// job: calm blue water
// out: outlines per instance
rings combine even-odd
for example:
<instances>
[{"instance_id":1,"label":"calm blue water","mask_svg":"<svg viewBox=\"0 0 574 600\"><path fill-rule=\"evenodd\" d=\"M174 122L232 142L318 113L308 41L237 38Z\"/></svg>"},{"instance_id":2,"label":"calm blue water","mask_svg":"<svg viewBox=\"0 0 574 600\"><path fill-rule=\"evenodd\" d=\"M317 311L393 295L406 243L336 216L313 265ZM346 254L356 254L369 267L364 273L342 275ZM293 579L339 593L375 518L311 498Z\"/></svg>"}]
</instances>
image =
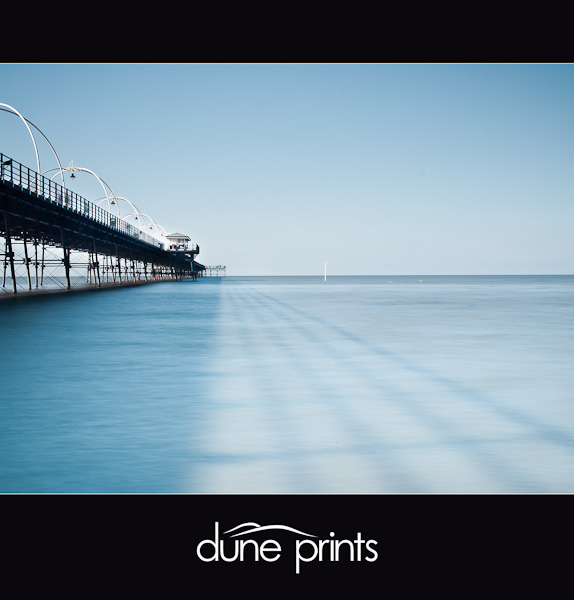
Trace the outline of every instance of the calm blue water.
<instances>
[{"instance_id":1,"label":"calm blue water","mask_svg":"<svg viewBox=\"0 0 574 600\"><path fill-rule=\"evenodd\" d=\"M95 492L132 493L574 493L574 276L490 277L356 277L265 277L232 277L146 285L141 287L0 300L1 333L0 366L0 492L67 493Z\"/></svg>"}]
</instances>

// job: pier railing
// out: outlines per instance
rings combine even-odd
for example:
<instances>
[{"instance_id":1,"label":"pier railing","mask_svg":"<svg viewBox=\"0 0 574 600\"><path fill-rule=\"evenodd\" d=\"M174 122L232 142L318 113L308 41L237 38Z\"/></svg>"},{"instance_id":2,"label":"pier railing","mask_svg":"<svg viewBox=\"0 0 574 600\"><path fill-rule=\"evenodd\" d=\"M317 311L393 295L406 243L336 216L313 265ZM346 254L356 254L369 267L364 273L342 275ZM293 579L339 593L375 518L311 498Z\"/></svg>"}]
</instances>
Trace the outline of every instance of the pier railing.
<instances>
[{"instance_id":1,"label":"pier railing","mask_svg":"<svg viewBox=\"0 0 574 600\"><path fill-rule=\"evenodd\" d=\"M93 221L154 246L163 249L164 245L156 239L120 218L103 209L92 202L84 198L1 153L0 154L0 180L8 182L12 185L33 194L41 200L68 209Z\"/></svg>"}]
</instances>

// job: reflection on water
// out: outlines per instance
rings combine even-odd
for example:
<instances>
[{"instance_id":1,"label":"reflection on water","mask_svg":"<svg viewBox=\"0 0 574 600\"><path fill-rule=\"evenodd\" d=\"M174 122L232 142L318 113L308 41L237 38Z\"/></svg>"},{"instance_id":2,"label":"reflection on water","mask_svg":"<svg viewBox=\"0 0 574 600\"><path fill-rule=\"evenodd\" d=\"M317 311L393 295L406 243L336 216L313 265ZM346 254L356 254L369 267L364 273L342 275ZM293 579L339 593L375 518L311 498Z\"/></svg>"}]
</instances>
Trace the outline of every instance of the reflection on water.
<instances>
[{"instance_id":1,"label":"reflection on water","mask_svg":"<svg viewBox=\"0 0 574 600\"><path fill-rule=\"evenodd\" d=\"M154 284L136 288L1 301L2 330L0 426L0 492L445 493L573 492L574 484L574 423L572 405L574 342L573 277L392 277L253 277Z\"/></svg>"}]
</instances>

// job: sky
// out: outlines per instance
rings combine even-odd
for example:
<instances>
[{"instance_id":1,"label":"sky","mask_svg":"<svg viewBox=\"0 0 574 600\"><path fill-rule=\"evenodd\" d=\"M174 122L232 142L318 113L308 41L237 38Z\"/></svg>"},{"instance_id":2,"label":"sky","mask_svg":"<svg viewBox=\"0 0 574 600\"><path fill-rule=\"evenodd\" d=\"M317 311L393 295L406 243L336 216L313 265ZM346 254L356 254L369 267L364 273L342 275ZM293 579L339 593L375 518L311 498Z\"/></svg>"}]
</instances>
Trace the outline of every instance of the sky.
<instances>
[{"instance_id":1,"label":"sky","mask_svg":"<svg viewBox=\"0 0 574 600\"><path fill-rule=\"evenodd\" d=\"M534 274L571 274L574 267L574 64L34 64L0 63L0 102L16 109L45 133L65 167L71 162L95 172L118 196L125 197L170 232L186 233L200 248L200 263L226 266L228 275L322 275L324 259L330 275ZM0 151L35 170L34 146L23 123L15 115L0 111ZM66 186L92 201L103 197L97 179L83 172ZM48 144L37 134L42 172L58 165Z\"/></svg>"}]
</instances>

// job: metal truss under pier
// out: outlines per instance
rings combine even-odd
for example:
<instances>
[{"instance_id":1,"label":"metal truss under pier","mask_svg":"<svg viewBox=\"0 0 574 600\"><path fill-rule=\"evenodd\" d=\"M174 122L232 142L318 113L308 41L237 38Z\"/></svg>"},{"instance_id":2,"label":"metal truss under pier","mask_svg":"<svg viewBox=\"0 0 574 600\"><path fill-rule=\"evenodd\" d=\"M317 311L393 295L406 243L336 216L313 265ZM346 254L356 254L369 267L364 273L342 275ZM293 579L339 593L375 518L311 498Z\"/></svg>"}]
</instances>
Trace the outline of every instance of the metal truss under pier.
<instances>
[{"instance_id":1,"label":"metal truss under pier","mask_svg":"<svg viewBox=\"0 0 574 600\"><path fill-rule=\"evenodd\" d=\"M170 280L195 279L204 267L194 260L199 251L197 244L186 251L177 253L166 250L161 242L98 206L0 153L0 238L0 294L39 289L69 289L73 287L96 287Z\"/></svg>"},{"instance_id":2,"label":"metal truss under pier","mask_svg":"<svg viewBox=\"0 0 574 600\"><path fill-rule=\"evenodd\" d=\"M226 276L226 265L218 265L214 266L206 265L202 273L202 277L220 277L221 275Z\"/></svg>"}]
</instances>

